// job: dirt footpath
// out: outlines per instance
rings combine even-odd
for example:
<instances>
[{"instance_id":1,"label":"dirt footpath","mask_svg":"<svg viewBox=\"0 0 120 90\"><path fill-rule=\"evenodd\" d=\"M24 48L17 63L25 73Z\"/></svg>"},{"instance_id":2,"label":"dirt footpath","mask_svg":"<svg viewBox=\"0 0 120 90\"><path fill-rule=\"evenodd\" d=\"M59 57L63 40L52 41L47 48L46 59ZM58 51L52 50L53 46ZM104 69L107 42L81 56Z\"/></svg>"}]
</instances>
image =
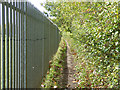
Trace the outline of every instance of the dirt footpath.
<instances>
[{"instance_id":1,"label":"dirt footpath","mask_svg":"<svg viewBox=\"0 0 120 90\"><path fill-rule=\"evenodd\" d=\"M63 70L63 74L61 84L62 82L62 88L76 88L78 85L76 81L75 82L75 78L74 75L76 71L75 68L75 62L74 64L72 53L71 53L69 45L67 41L66 40L67 46L67 53L66 51L67 55L65 62L65 65L63 66L65 66Z\"/></svg>"}]
</instances>

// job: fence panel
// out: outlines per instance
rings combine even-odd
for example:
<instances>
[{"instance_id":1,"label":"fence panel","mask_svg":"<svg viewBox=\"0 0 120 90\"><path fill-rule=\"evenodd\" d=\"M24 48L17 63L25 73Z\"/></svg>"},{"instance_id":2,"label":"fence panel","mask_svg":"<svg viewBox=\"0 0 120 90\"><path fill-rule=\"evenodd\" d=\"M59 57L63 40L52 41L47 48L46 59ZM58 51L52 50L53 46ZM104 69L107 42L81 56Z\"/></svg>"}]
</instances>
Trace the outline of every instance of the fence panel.
<instances>
[{"instance_id":1,"label":"fence panel","mask_svg":"<svg viewBox=\"0 0 120 90\"><path fill-rule=\"evenodd\" d=\"M27 78L27 82L28 80L27 85L29 87L38 87L41 79L42 79L42 48L43 34L42 36L43 32L42 34L43 30L42 32L43 28L43 22L42 20L44 19L40 18L39 19L40 15L37 15L40 13L36 13L35 8L31 8L33 7L29 4L28 5L29 8L27 9L28 13L27 20L27 30L28 28L27 33L27 76L28 74ZM32 14L28 12L31 12L32 10Z\"/></svg>"},{"instance_id":2,"label":"fence panel","mask_svg":"<svg viewBox=\"0 0 120 90\"><path fill-rule=\"evenodd\" d=\"M0 84L1 84L0 88L36 88L40 87L40 84L43 77L46 73L49 65L49 61L55 53L56 52L59 45L60 39L59 31L56 25L55 25L45 16L29 2L19 2L14 2L0 2L0 50L0 72L1 78L0 76L1 81Z\"/></svg>"}]
</instances>

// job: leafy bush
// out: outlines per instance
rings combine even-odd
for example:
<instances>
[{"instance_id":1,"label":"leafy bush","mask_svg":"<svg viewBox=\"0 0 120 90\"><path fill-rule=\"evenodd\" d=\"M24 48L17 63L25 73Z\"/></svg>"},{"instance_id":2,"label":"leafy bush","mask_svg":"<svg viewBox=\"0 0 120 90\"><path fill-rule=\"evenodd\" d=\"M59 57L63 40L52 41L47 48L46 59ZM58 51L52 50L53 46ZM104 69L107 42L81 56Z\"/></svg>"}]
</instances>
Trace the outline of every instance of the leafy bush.
<instances>
[{"instance_id":1,"label":"leafy bush","mask_svg":"<svg viewBox=\"0 0 120 90\"><path fill-rule=\"evenodd\" d=\"M63 36L66 32L70 32L70 37L74 40L71 44L71 45L76 52L77 54L77 58L76 58L80 64L79 65L75 67L78 69L79 73L79 77L77 77L79 82L79 87L102 87L117 88L118 86L118 66L120 58L120 31L119 24L120 22L118 12L118 3L116 2L113 3L109 2L82 2L64 2L60 3L56 2L49 2L45 4L46 9L50 10L51 11L51 15L55 16L57 18L52 19L54 23L56 23L63 34Z\"/></svg>"}]
</instances>

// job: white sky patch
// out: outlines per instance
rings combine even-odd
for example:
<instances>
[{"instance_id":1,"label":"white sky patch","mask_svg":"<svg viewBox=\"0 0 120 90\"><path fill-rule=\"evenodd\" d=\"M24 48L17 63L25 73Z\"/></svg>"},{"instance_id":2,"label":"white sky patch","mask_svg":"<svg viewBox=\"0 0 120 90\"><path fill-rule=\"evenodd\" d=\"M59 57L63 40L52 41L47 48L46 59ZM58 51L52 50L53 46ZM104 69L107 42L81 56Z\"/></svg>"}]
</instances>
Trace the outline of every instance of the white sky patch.
<instances>
[{"instance_id":1,"label":"white sky patch","mask_svg":"<svg viewBox=\"0 0 120 90\"><path fill-rule=\"evenodd\" d=\"M30 2L39 10L42 12L45 12L43 11L47 12L47 11L44 7L39 4L41 3L45 3L47 1L45 0L27 0Z\"/></svg>"}]
</instances>

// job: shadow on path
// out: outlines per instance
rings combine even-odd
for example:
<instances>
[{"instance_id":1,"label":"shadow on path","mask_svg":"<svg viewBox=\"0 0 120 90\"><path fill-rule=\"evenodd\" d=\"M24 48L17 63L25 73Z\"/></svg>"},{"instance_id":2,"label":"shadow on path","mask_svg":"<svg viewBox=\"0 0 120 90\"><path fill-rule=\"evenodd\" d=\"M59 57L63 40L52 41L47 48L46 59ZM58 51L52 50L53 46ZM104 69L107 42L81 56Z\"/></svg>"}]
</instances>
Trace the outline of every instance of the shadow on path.
<instances>
[{"instance_id":1,"label":"shadow on path","mask_svg":"<svg viewBox=\"0 0 120 90\"><path fill-rule=\"evenodd\" d=\"M75 80L74 74L76 73L75 67L75 64L71 51L67 41L66 42L67 46L66 57L64 61L64 66L62 75L61 86L63 88L73 88L77 87L78 83L77 85L77 81L76 83Z\"/></svg>"},{"instance_id":2,"label":"shadow on path","mask_svg":"<svg viewBox=\"0 0 120 90\"><path fill-rule=\"evenodd\" d=\"M65 88L68 84L68 71L67 58L67 49L66 51L66 56L64 60L64 66L63 71L62 75L63 73L62 78L62 82L61 80L62 86L61 84L62 88Z\"/></svg>"}]
</instances>

